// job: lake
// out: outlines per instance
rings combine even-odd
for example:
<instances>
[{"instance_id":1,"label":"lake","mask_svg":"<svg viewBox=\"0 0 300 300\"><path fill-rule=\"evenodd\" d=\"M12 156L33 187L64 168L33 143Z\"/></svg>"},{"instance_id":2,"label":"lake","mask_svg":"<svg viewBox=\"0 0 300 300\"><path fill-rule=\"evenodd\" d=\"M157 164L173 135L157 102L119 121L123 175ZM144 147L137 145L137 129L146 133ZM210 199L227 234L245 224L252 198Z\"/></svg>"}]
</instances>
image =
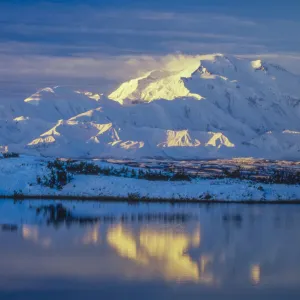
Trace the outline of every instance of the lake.
<instances>
[{"instance_id":1,"label":"lake","mask_svg":"<svg viewBox=\"0 0 300 300\"><path fill-rule=\"evenodd\" d=\"M0 200L0 299L140 299L300 299L300 206L294 205L189 204L150 204L99 202L47 201L29 200L17 202L12 200Z\"/></svg>"}]
</instances>

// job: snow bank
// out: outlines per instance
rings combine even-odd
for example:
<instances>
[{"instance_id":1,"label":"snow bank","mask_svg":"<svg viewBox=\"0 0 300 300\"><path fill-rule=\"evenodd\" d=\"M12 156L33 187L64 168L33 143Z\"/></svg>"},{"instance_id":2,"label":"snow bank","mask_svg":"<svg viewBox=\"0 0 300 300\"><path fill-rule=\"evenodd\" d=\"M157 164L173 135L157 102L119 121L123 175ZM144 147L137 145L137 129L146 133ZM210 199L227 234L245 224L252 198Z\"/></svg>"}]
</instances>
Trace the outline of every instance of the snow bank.
<instances>
[{"instance_id":1,"label":"snow bank","mask_svg":"<svg viewBox=\"0 0 300 300\"><path fill-rule=\"evenodd\" d=\"M58 196L87 197L99 197L103 198L108 197L131 198L133 194L135 199L145 198L149 199L198 200L207 200L211 201L215 200L234 201L255 201L300 200L300 187L295 185L263 184L244 180L224 179L195 179L191 181L151 181L140 179L93 175L75 175L71 182L64 186L62 190L51 189L37 184L37 176L42 177L49 174L49 170L46 166L48 160L25 156L25 157L10 159L0 159L0 196L12 196L17 193L29 196ZM109 164L98 162L98 164L109 166Z\"/></svg>"}]
</instances>

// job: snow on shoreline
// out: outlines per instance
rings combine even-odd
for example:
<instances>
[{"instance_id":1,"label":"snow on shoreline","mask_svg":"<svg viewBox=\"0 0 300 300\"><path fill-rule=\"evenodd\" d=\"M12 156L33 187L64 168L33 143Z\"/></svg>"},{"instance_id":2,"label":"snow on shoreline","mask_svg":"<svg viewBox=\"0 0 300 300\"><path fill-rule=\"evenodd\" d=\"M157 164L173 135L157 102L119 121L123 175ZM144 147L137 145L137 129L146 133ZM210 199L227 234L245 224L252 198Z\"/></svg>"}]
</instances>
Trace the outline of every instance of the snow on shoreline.
<instances>
[{"instance_id":1,"label":"snow on shoreline","mask_svg":"<svg viewBox=\"0 0 300 300\"><path fill-rule=\"evenodd\" d=\"M0 160L0 197L13 197L17 192L27 197L34 196L48 197L50 196L57 197L92 198L90 197L109 198L120 198L129 199L133 194L136 199L143 198L149 200L153 199L170 200L197 200L201 201L205 200L244 201L288 201L300 199L300 189L298 185L269 184L255 183L247 180L227 179L194 179L191 181L150 181L141 179L96 175L74 175L73 180L60 190L48 188L37 184L37 176L43 176L50 173L46 166L48 160L35 157L29 157L23 156L19 158Z\"/></svg>"}]
</instances>

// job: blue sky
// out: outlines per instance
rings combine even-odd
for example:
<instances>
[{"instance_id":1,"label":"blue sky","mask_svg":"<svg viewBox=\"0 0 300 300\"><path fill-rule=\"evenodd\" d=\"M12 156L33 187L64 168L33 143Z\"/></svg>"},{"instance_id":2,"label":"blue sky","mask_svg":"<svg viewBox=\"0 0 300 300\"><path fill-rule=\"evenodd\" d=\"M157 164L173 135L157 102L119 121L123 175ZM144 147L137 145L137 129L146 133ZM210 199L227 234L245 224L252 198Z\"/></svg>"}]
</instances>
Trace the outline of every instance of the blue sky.
<instances>
[{"instance_id":1,"label":"blue sky","mask_svg":"<svg viewBox=\"0 0 300 300\"><path fill-rule=\"evenodd\" d=\"M153 0L149 1L135 0L65 0L59 1L15 0L1 1L0 3L0 94L9 96L15 93L20 95L33 92L37 88L50 85L70 85L100 91L111 89L124 80L154 68L158 67L182 54L189 55L218 52L248 56L260 56L266 60L275 61L292 71L300 74L300 23L299 18L300 0L250 0Z\"/></svg>"}]
</instances>

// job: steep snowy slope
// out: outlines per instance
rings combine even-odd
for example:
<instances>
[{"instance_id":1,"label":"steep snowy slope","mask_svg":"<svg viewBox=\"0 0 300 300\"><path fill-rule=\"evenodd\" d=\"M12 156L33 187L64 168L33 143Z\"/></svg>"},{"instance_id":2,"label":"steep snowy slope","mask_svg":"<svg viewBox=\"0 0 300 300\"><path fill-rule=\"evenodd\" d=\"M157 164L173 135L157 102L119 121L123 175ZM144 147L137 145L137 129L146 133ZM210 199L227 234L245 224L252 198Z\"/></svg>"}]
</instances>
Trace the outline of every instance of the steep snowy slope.
<instances>
[{"instance_id":1,"label":"steep snowy slope","mask_svg":"<svg viewBox=\"0 0 300 300\"><path fill-rule=\"evenodd\" d=\"M125 99L132 101L141 101L148 102L161 99L171 100L176 99L197 99L203 102L209 102L212 108L207 111L207 107L203 107L206 113L211 114L220 109L223 114L231 116L255 130L261 132L278 129L282 130L299 128L300 106L300 79L277 66L266 64L260 61L251 61L234 57L227 57L217 53L217 55L203 56L198 66L192 65L190 69L180 71L175 74L170 74L166 72L152 72L141 78L123 84L108 97L123 104ZM158 74L157 77L151 74Z\"/></svg>"},{"instance_id":2,"label":"steep snowy slope","mask_svg":"<svg viewBox=\"0 0 300 300\"><path fill-rule=\"evenodd\" d=\"M264 152L275 153L277 158L289 159L293 159L295 158L300 159L300 132L294 131L287 130L280 132L274 132L270 131L257 137L250 141L248 145L256 147L258 149L264 149Z\"/></svg>"},{"instance_id":3,"label":"steep snowy slope","mask_svg":"<svg viewBox=\"0 0 300 300\"><path fill-rule=\"evenodd\" d=\"M59 156L63 154L73 157L135 157L157 157L190 158L244 156L260 156L262 153L271 157L272 153L267 145L262 144L257 147L255 139L259 136L244 124L240 123L230 116L223 115L218 111L212 110L212 115L204 113L212 108L208 104L203 111L201 109L200 102L191 100L162 101L162 100L147 104L142 104L123 106L118 103L107 100L101 100L101 107L84 113L65 121L59 121L53 128L32 141L27 147L49 156L54 155ZM276 155L284 153L284 146L280 151L275 153ZM219 123L224 127L222 131L219 127ZM245 144L248 139L252 143Z\"/></svg>"},{"instance_id":4,"label":"steep snowy slope","mask_svg":"<svg viewBox=\"0 0 300 300\"><path fill-rule=\"evenodd\" d=\"M60 119L67 119L73 116L84 112L94 108L98 107L98 100L100 99L100 95L95 95L88 93L73 91L64 87L57 87L51 88L46 88L42 89L24 100L25 104L25 115L30 117L39 118L48 121L55 122Z\"/></svg>"},{"instance_id":5,"label":"steep snowy slope","mask_svg":"<svg viewBox=\"0 0 300 300\"><path fill-rule=\"evenodd\" d=\"M48 128L48 127L53 125L53 123L46 122L42 120L38 119L31 119L28 117L19 117L12 120L0 120L0 128L1 132L0 139L0 145L7 144L22 144L23 142L28 140L34 136L40 134Z\"/></svg>"},{"instance_id":6,"label":"steep snowy slope","mask_svg":"<svg viewBox=\"0 0 300 300\"><path fill-rule=\"evenodd\" d=\"M52 88L47 87L39 90L30 96L24 99L20 99L15 97L12 99L0 98L0 119L5 120L11 120L21 116L33 118L39 118L46 121L56 122L60 119L66 119L83 112L98 107L98 102L101 97L101 95L88 92L74 91L65 87L56 86Z\"/></svg>"},{"instance_id":7,"label":"steep snowy slope","mask_svg":"<svg viewBox=\"0 0 300 300\"><path fill-rule=\"evenodd\" d=\"M86 92L73 91L63 87L55 87L42 89L24 100L3 101L0 106L0 146L3 147L9 146L10 151L22 152L26 151L25 145L31 142L35 137L40 135L51 128L61 119L67 119L78 114L89 110L98 106L99 95Z\"/></svg>"},{"instance_id":8,"label":"steep snowy slope","mask_svg":"<svg viewBox=\"0 0 300 300\"><path fill-rule=\"evenodd\" d=\"M122 128L110 123L81 122L69 120L70 121L60 121L50 130L40 136L27 145L28 149L35 150L49 156L55 155L56 156L67 155L70 157L116 157L153 157L196 158L200 155L204 156L208 156L211 151L215 156L219 157L224 148L233 148L234 146L224 134L220 132L207 132L183 130L166 130L158 128L153 128L145 127L139 128L128 125Z\"/></svg>"},{"instance_id":9,"label":"steep snowy slope","mask_svg":"<svg viewBox=\"0 0 300 300\"><path fill-rule=\"evenodd\" d=\"M201 56L198 64L191 60L184 64L181 69L175 71L166 69L152 71L139 78L124 83L106 98L88 92L80 93L57 87L44 89L26 99L22 124L28 124L28 130L23 126L18 134L1 134L0 146L18 147L22 151L68 157L166 157L191 159L202 158L249 156L271 158L281 158L300 159L300 78L277 66L258 60L254 61L216 54ZM32 138L21 141L25 133ZM10 131L3 126L6 133Z\"/></svg>"}]
</instances>

